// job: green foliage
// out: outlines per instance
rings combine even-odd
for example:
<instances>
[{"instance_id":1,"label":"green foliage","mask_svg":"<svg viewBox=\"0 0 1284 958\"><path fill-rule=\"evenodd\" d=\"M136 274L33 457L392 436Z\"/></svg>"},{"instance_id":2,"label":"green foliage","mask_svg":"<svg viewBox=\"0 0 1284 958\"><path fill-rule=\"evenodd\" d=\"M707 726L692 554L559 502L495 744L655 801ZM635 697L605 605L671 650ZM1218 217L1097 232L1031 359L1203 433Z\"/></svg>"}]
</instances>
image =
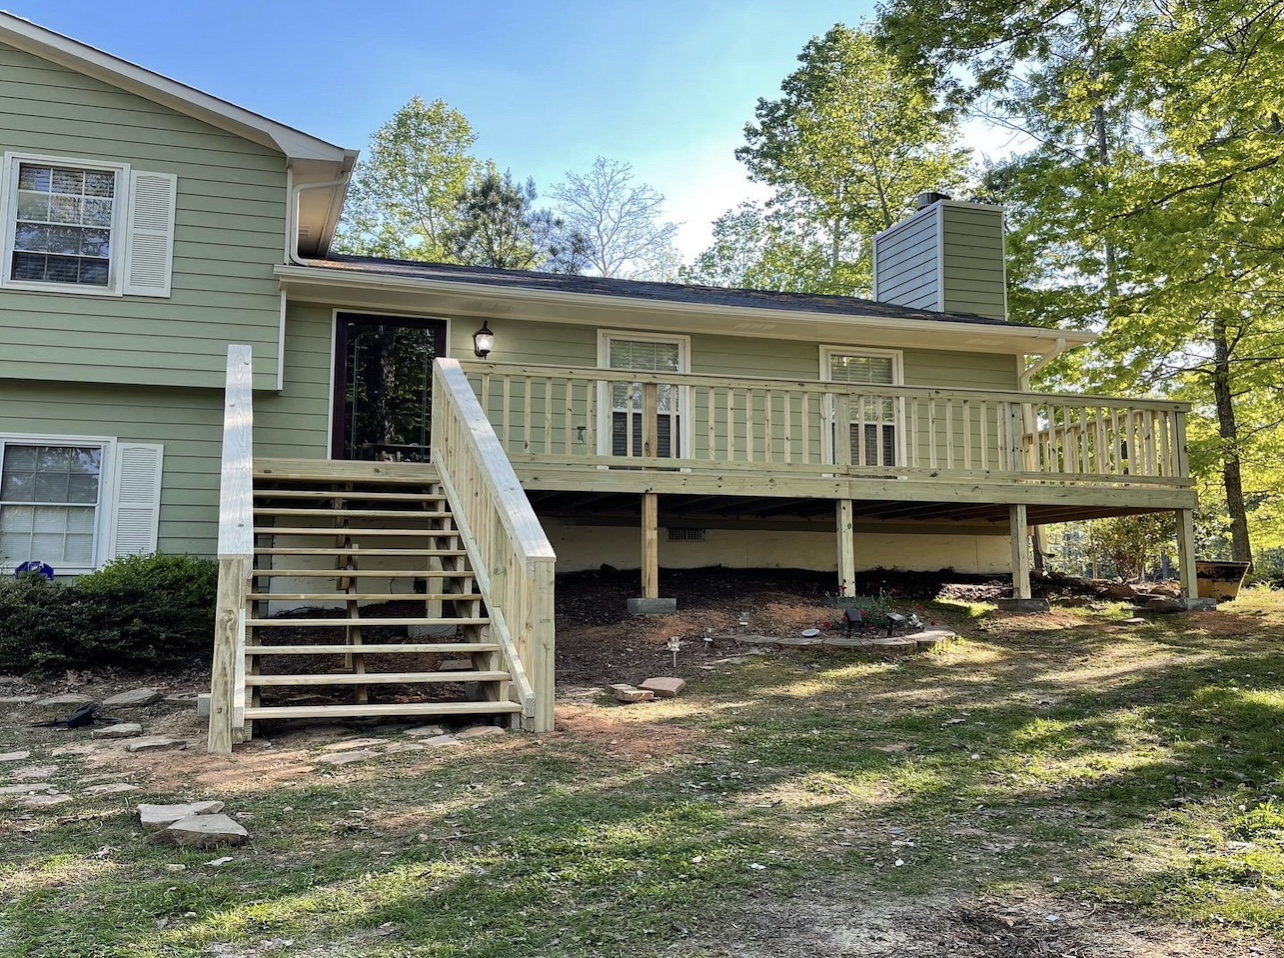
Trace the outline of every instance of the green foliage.
<instances>
[{"instance_id":1,"label":"green foliage","mask_svg":"<svg viewBox=\"0 0 1284 958\"><path fill-rule=\"evenodd\" d=\"M0 582L0 672L27 673L108 666L136 670L184 665L208 657L212 646L214 612L217 588L217 562L181 555L151 555L120 558L98 571L67 584L50 582L35 574Z\"/></svg>"},{"instance_id":2,"label":"green foliage","mask_svg":"<svg viewBox=\"0 0 1284 958\"><path fill-rule=\"evenodd\" d=\"M1097 564L1111 566L1117 575L1126 580L1141 579L1149 565L1165 552L1172 552L1174 548L1175 524L1173 513L1153 513L1150 514L1122 516L1092 521L1090 525L1087 545L1089 554Z\"/></svg>"},{"instance_id":3,"label":"green foliage","mask_svg":"<svg viewBox=\"0 0 1284 958\"><path fill-rule=\"evenodd\" d=\"M501 176L493 169L457 197L456 225L446 232L443 239L454 261L468 265L520 270L539 270L562 273L579 273L587 266L590 246L587 240L550 211L532 208L537 195L533 179L518 185L508 172Z\"/></svg>"},{"instance_id":4,"label":"green foliage","mask_svg":"<svg viewBox=\"0 0 1284 958\"><path fill-rule=\"evenodd\" d=\"M965 178L967 154L953 147L958 130L938 109L926 85L897 71L894 61L880 51L868 29L854 30L840 24L808 42L798 59L801 65L783 81L780 99L758 101L754 121L745 127L746 145L736 151L752 179L776 190L764 209L748 205L724 215L715 226L715 245L700 256L687 278L704 283L848 295L868 292L871 284L871 241L874 234L895 224L912 206L912 198L922 191L957 188Z\"/></svg>"},{"instance_id":5,"label":"green foliage","mask_svg":"<svg viewBox=\"0 0 1284 958\"><path fill-rule=\"evenodd\" d=\"M357 168L334 247L337 251L351 254L441 262L453 262L444 236L458 226L458 197L483 173L483 166L471 152L477 137L464 115L438 99L429 104L416 95L373 135L372 140Z\"/></svg>"}]
</instances>

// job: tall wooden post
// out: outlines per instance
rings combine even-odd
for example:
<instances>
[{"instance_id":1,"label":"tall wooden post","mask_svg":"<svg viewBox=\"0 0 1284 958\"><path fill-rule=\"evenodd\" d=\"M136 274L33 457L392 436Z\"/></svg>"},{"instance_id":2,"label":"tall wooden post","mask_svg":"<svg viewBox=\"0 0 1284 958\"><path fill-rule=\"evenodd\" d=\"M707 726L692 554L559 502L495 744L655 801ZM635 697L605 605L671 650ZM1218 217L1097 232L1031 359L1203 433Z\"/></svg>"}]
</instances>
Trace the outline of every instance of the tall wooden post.
<instances>
[{"instance_id":1,"label":"tall wooden post","mask_svg":"<svg viewBox=\"0 0 1284 958\"><path fill-rule=\"evenodd\" d=\"M848 499L840 499L837 504L837 537L838 577L841 594L850 597L855 595L856 586L855 577L854 524L853 500Z\"/></svg>"},{"instance_id":2,"label":"tall wooden post","mask_svg":"<svg viewBox=\"0 0 1284 958\"><path fill-rule=\"evenodd\" d=\"M1027 506L1023 504L1009 505L1009 520L1011 544L1011 562L1014 598L1018 600L1031 598L1030 570L1029 531L1027 519Z\"/></svg>"},{"instance_id":3,"label":"tall wooden post","mask_svg":"<svg viewBox=\"0 0 1284 958\"><path fill-rule=\"evenodd\" d=\"M642 494L641 524L642 542L641 568L642 572L642 597L648 599L659 598L658 557L658 494L652 492Z\"/></svg>"},{"instance_id":4,"label":"tall wooden post","mask_svg":"<svg viewBox=\"0 0 1284 958\"><path fill-rule=\"evenodd\" d=\"M1195 600L1198 596L1198 586L1195 562L1195 540L1193 510L1177 510L1178 572L1183 598Z\"/></svg>"}]
</instances>

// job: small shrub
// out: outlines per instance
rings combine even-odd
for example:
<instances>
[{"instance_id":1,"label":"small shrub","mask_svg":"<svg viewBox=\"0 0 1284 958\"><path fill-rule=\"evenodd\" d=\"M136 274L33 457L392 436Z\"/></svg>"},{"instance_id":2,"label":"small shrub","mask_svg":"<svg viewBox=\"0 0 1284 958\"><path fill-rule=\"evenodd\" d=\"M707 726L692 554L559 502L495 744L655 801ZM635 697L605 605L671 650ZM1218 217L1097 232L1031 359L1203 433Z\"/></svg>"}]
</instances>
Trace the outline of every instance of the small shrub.
<instances>
[{"instance_id":1,"label":"small shrub","mask_svg":"<svg viewBox=\"0 0 1284 958\"><path fill-rule=\"evenodd\" d=\"M0 672L28 673L109 666L135 671L184 665L208 658L211 654L217 582L217 562L178 554L125 557L68 584L48 582L36 575L0 582Z\"/></svg>"}]
</instances>

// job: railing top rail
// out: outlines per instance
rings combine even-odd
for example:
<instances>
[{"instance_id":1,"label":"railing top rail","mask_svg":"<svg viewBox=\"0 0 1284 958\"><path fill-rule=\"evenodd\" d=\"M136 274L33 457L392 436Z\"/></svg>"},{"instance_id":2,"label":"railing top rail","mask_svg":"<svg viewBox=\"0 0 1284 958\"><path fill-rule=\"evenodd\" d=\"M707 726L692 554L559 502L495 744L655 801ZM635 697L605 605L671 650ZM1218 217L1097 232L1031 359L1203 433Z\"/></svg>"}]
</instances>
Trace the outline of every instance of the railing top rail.
<instances>
[{"instance_id":1,"label":"railing top rail","mask_svg":"<svg viewBox=\"0 0 1284 958\"><path fill-rule=\"evenodd\" d=\"M441 383L445 386L450 399L459 405L462 417L469 426L467 435L474 457L485 467L483 471L491 477L502 506L498 511L503 525L520 552L529 560L555 562L556 554L532 508L507 456L463 371L459 360L440 358L435 361Z\"/></svg>"},{"instance_id":2,"label":"railing top rail","mask_svg":"<svg viewBox=\"0 0 1284 958\"><path fill-rule=\"evenodd\" d=\"M219 508L218 555L220 559L253 558L253 463L252 350L249 345L228 345Z\"/></svg>"},{"instance_id":3,"label":"railing top rail","mask_svg":"<svg viewBox=\"0 0 1284 958\"><path fill-rule=\"evenodd\" d=\"M721 386L729 388L782 388L818 394L846 393L901 398L928 398L997 401L1151 411L1190 412L1190 403L1150 398L1126 399L1079 394L1042 393L965 388L920 386L849 384L817 380L681 373L655 373L640 371L544 364L518 364L451 360L465 373L527 376L538 378L558 378L571 380L628 383L651 383L688 386Z\"/></svg>"}]
</instances>

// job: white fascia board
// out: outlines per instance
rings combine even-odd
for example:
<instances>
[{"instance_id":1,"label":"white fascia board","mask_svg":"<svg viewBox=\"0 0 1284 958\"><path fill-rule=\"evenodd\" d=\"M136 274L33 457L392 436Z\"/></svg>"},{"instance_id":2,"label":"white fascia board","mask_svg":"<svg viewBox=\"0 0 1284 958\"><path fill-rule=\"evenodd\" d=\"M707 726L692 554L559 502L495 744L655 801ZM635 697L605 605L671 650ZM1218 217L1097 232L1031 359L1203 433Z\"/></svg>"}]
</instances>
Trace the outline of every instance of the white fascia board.
<instances>
[{"instance_id":1,"label":"white fascia board","mask_svg":"<svg viewBox=\"0 0 1284 958\"><path fill-rule=\"evenodd\" d=\"M357 294L384 291L475 299L478 305L468 312L481 317L492 312L495 304L624 311L657 318L703 318L718 321L720 334L755 338L812 339L816 336L804 328L791 332L789 326L806 324L812 331L824 326L832 331L876 331L883 339L889 334L903 334L905 339L926 340L913 345L930 348L934 343L948 349L1042 355L1060 339L1077 346L1094 342L1096 334L1039 327L956 322L925 319L901 319L878 316L688 303L595 294L529 289L383 275L354 271L294 266L276 266L275 274L288 292L312 288L342 297L341 289ZM610 325L625 322L619 318L580 320L564 314L554 321L576 324ZM493 312L497 318L522 320L520 311ZM985 345L958 346L961 340L984 341ZM761 329L745 328L761 324Z\"/></svg>"},{"instance_id":2,"label":"white fascia board","mask_svg":"<svg viewBox=\"0 0 1284 958\"><path fill-rule=\"evenodd\" d=\"M0 41L37 56L156 102L267 147L279 150L289 158L319 160L350 167L355 153L264 117L243 108L59 34L8 13L0 12Z\"/></svg>"}]
</instances>

